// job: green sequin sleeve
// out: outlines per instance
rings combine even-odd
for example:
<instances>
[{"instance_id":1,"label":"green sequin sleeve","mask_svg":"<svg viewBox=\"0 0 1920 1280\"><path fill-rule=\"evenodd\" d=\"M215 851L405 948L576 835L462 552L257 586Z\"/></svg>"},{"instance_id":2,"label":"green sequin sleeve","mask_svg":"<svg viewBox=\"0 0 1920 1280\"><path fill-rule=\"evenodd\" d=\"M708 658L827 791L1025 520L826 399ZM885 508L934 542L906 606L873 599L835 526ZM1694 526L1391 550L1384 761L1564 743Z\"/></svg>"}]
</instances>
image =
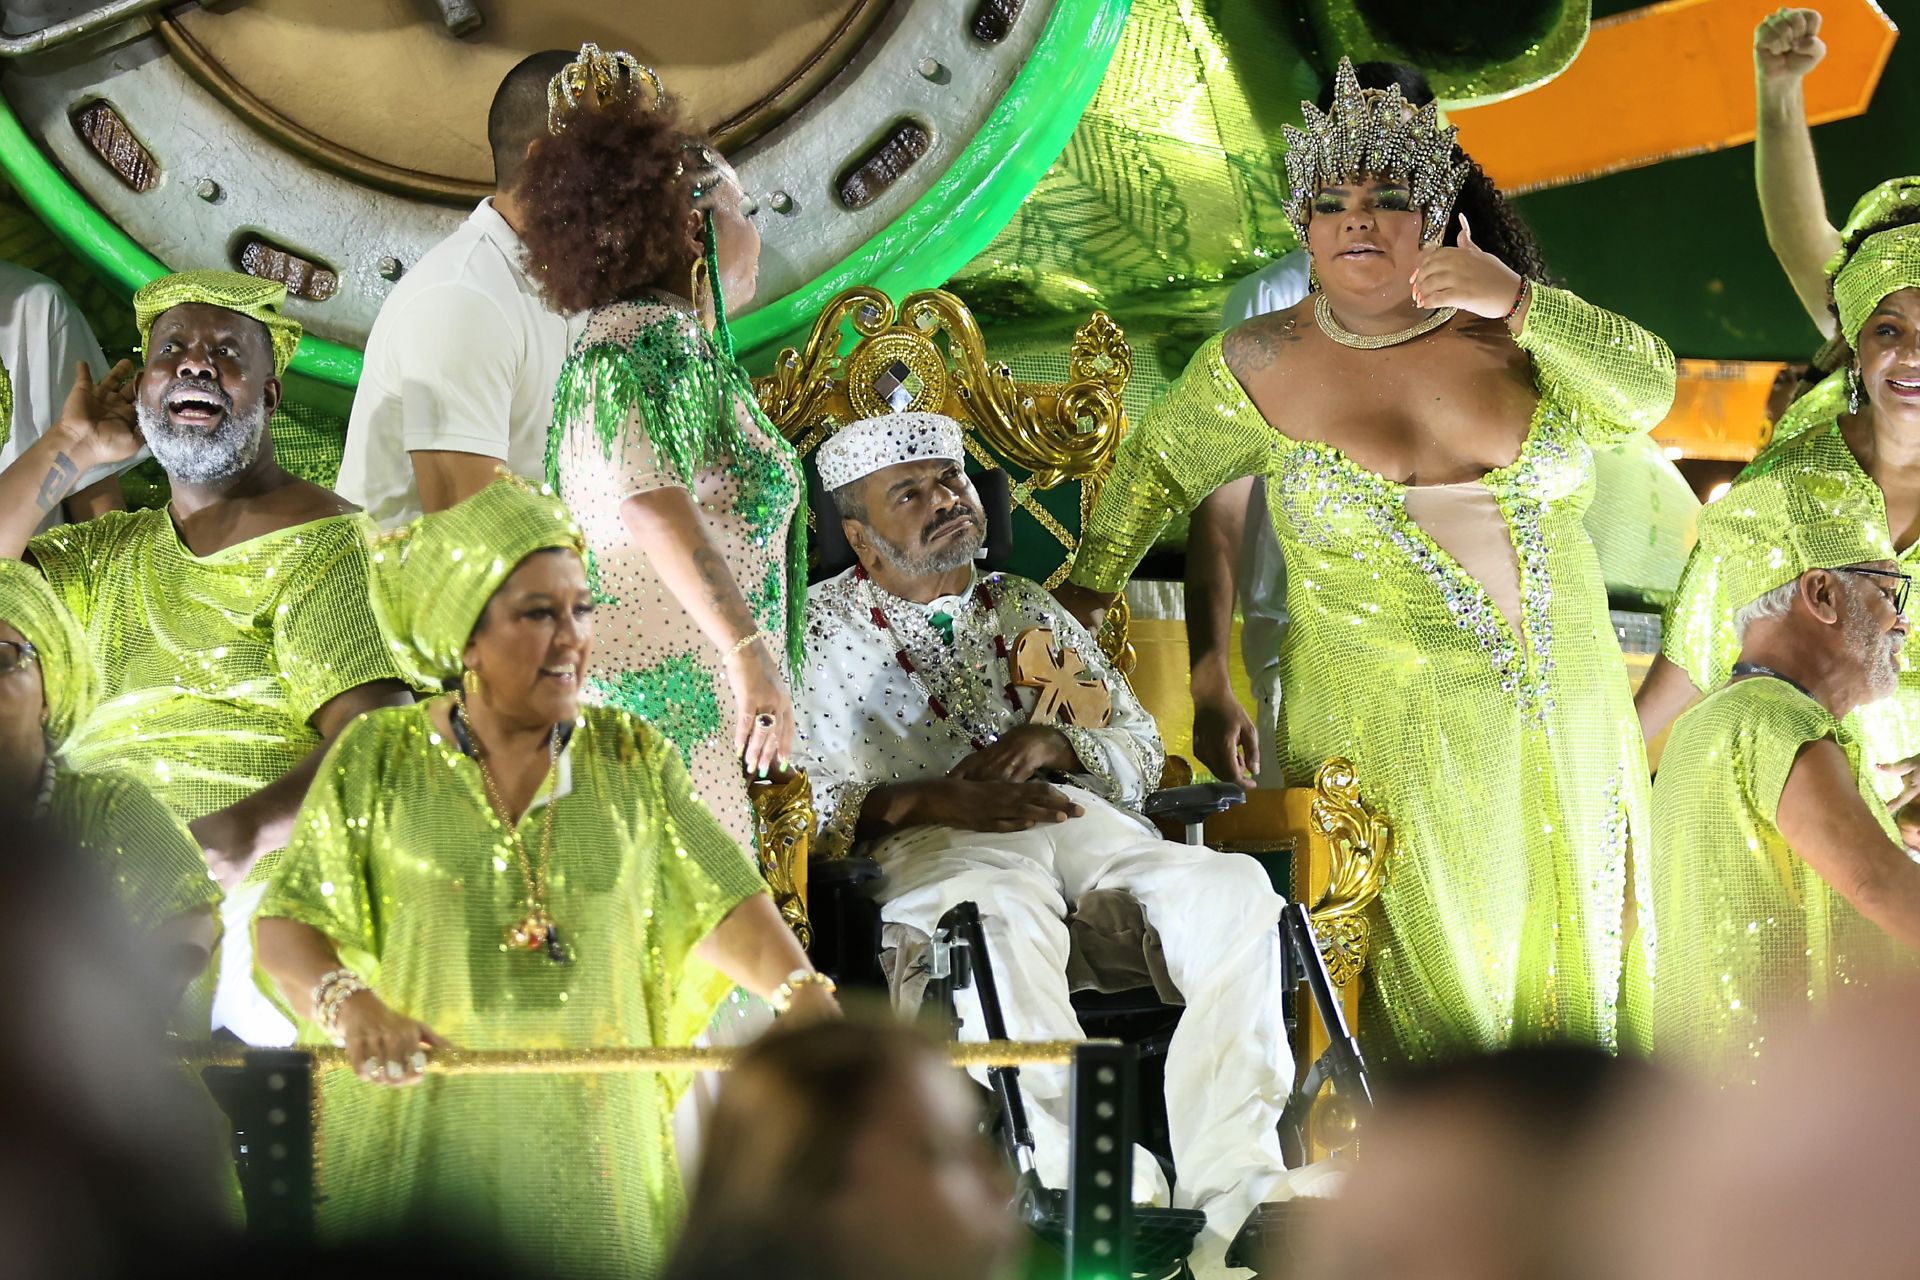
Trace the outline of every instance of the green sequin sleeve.
<instances>
[{"instance_id":1,"label":"green sequin sleeve","mask_svg":"<svg viewBox=\"0 0 1920 1280\"><path fill-rule=\"evenodd\" d=\"M86 522L58 526L29 540L27 552L83 630L90 627L97 590L97 570L112 557L122 531L127 528L133 513L112 512Z\"/></svg>"},{"instance_id":2,"label":"green sequin sleeve","mask_svg":"<svg viewBox=\"0 0 1920 1280\"><path fill-rule=\"evenodd\" d=\"M1651 430L1666 416L1675 394L1676 372L1674 354L1663 340L1630 320L1598 307L1566 291L1535 284L1526 319L1515 343L1533 358L1539 393L1574 412L1582 434L1595 444Z\"/></svg>"},{"instance_id":3,"label":"green sequin sleeve","mask_svg":"<svg viewBox=\"0 0 1920 1280\"><path fill-rule=\"evenodd\" d=\"M110 878L121 903L139 929L152 930L170 917L199 909L210 909L220 901L221 893L209 875L200 847L183 825L144 785L122 774L78 772L63 769L57 772L50 813L56 826L81 852L95 859Z\"/></svg>"},{"instance_id":4,"label":"green sequin sleeve","mask_svg":"<svg viewBox=\"0 0 1920 1280\"><path fill-rule=\"evenodd\" d=\"M371 893L368 866L376 807L384 791L380 775L387 748L384 726L391 717L375 711L351 723L330 747L296 817L293 834L278 860L255 918L278 917L299 921L321 932L341 950L343 963L360 970L372 982L379 952L379 925ZM270 996L279 999L273 983L262 975L257 979ZM349 951L364 960L347 959Z\"/></svg>"},{"instance_id":5,"label":"green sequin sleeve","mask_svg":"<svg viewBox=\"0 0 1920 1280\"><path fill-rule=\"evenodd\" d=\"M274 620L275 654L289 691L289 711L304 723L334 697L359 686L380 681L403 682L374 617L369 591L369 554L366 542L371 523L357 517L313 524L315 545L312 557L293 571L305 589L288 597Z\"/></svg>"},{"instance_id":6,"label":"green sequin sleeve","mask_svg":"<svg viewBox=\"0 0 1920 1280\"><path fill-rule=\"evenodd\" d=\"M1225 483L1260 471L1276 433L1265 423L1226 364L1219 335L1204 343L1165 399L1134 426L1120 446L1115 466L1086 524L1070 577L1075 584L1106 592L1118 592L1174 515L1190 513L1206 496Z\"/></svg>"}]
</instances>

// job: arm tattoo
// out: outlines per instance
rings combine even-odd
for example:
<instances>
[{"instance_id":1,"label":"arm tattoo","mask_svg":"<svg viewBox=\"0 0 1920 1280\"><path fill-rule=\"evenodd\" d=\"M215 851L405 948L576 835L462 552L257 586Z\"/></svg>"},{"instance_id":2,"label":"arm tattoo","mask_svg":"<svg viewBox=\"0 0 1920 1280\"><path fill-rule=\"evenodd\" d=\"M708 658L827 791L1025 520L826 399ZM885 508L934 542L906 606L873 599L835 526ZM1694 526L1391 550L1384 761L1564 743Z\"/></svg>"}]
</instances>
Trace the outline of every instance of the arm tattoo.
<instances>
[{"instance_id":1,"label":"arm tattoo","mask_svg":"<svg viewBox=\"0 0 1920 1280\"><path fill-rule=\"evenodd\" d=\"M710 545L701 545L694 550L693 562L710 599L728 623L742 630L742 634L755 628L755 620L724 560Z\"/></svg>"},{"instance_id":2,"label":"arm tattoo","mask_svg":"<svg viewBox=\"0 0 1920 1280\"><path fill-rule=\"evenodd\" d=\"M45 477L36 498L37 504L42 512L49 512L65 498L78 474L76 465L63 451L56 455Z\"/></svg>"},{"instance_id":3,"label":"arm tattoo","mask_svg":"<svg viewBox=\"0 0 1920 1280\"><path fill-rule=\"evenodd\" d=\"M1223 339L1223 354L1228 365L1237 377L1264 371L1280 357L1282 345L1299 342L1301 338L1291 317L1271 315L1257 317L1230 330Z\"/></svg>"}]
</instances>

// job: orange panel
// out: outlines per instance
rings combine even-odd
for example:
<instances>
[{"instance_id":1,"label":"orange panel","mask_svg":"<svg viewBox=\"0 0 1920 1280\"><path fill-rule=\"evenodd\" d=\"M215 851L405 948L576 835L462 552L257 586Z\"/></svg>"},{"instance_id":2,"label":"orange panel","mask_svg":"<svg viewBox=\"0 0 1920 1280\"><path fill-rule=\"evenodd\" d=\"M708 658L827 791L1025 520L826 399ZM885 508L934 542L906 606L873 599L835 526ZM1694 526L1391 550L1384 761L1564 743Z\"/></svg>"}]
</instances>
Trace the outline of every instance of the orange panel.
<instances>
[{"instance_id":1,"label":"orange panel","mask_svg":"<svg viewBox=\"0 0 1920 1280\"><path fill-rule=\"evenodd\" d=\"M1673 457L1746 462L1770 439L1772 428L1768 403L1777 379L1787 366L1774 362L1681 359L1675 402L1667 418L1655 430L1653 436Z\"/></svg>"},{"instance_id":2,"label":"orange panel","mask_svg":"<svg viewBox=\"0 0 1920 1280\"><path fill-rule=\"evenodd\" d=\"M1505 101L1450 113L1464 147L1509 194L1581 181L1602 174L1744 143L1755 137L1753 32L1760 20L1778 7L1778 0L1672 0L1594 23L1587 44L1563 74L1543 86ZM1829 47L1825 60L1806 78L1805 91L1810 121L1816 124L1861 114L1867 107L1899 32L1871 0L1822 0L1822 37Z\"/></svg>"}]
</instances>

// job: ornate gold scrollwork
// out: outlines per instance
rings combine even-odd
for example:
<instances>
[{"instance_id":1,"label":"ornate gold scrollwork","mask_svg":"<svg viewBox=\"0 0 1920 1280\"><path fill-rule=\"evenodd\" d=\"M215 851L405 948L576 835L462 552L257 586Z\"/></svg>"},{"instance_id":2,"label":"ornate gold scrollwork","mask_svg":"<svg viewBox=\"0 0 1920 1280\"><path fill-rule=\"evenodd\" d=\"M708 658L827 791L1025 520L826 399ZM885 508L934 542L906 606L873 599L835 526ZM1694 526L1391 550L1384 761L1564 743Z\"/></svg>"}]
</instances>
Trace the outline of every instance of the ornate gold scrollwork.
<instances>
[{"instance_id":1,"label":"ornate gold scrollwork","mask_svg":"<svg viewBox=\"0 0 1920 1280\"><path fill-rule=\"evenodd\" d=\"M792 440L816 425L841 395L854 417L905 409L949 412L974 429L995 454L1031 473L1031 486L1045 490L1072 478L1096 492L1110 467L1126 422L1120 396L1132 372L1132 354L1118 325L1100 311L1076 332L1070 352L1070 380L1064 384L1019 383L1005 363L989 362L977 323L959 297L938 288L912 293L896 307L882 291L862 285L836 296L823 310L803 348L782 350L773 373L756 384L762 406L776 426ZM903 405L885 398L874 388L875 377L898 360L921 382ZM861 340L851 354L841 357L842 325L850 323ZM946 337L944 353L936 338Z\"/></svg>"},{"instance_id":2,"label":"ornate gold scrollwork","mask_svg":"<svg viewBox=\"0 0 1920 1280\"><path fill-rule=\"evenodd\" d=\"M1350 761L1336 756L1324 762L1316 773L1311 813L1313 825L1327 840L1330 862L1327 890L1309 911L1331 979L1336 986L1344 987L1362 972L1370 950L1370 927L1365 915L1385 884L1393 851L1393 831L1389 822L1372 813L1361 799L1355 768Z\"/></svg>"},{"instance_id":3,"label":"ornate gold scrollwork","mask_svg":"<svg viewBox=\"0 0 1920 1280\"><path fill-rule=\"evenodd\" d=\"M760 866L778 910L803 947L811 945L811 927L806 904L807 867L816 826L810 783L804 773L795 772L783 781L753 783L750 793L760 840Z\"/></svg>"}]
</instances>

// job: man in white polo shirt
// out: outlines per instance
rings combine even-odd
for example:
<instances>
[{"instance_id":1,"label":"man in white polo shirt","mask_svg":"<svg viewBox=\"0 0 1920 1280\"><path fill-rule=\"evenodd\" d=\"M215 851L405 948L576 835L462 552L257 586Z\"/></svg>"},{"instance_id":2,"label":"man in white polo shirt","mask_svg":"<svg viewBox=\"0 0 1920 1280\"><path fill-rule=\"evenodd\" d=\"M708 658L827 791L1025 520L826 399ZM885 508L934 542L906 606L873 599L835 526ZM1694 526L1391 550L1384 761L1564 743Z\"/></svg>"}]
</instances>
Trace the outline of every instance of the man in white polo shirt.
<instances>
[{"instance_id":1,"label":"man in white polo shirt","mask_svg":"<svg viewBox=\"0 0 1920 1280\"><path fill-rule=\"evenodd\" d=\"M524 270L521 241L515 229L518 207L517 184L528 147L547 131L547 82L575 56L570 50L531 54L508 72L496 93L487 118L497 188L452 235L429 251L396 285L373 324L350 420L336 489L385 528L452 505L486 487L501 464L523 477L542 475L553 388L574 336L568 318L550 312Z\"/></svg>"}]
</instances>

